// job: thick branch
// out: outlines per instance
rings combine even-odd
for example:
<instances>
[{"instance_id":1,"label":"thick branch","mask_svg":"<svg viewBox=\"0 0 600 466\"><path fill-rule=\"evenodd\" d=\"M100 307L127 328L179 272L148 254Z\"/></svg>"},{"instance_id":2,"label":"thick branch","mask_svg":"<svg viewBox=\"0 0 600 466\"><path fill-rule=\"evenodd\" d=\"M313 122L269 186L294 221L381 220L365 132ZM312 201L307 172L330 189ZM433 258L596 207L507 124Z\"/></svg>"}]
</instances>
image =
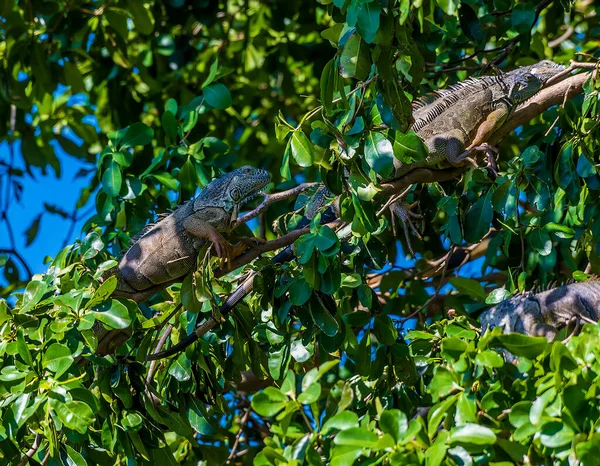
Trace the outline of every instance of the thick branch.
<instances>
[{"instance_id":1,"label":"thick branch","mask_svg":"<svg viewBox=\"0 0 600 466\"><path fill-rule=\"evenodd\" d=\"M541 90L537 95L530 99L524 104L518 107L510 118L491 138L490 143L495 144L511 132L518 127L527 123L535 117L539 115L552 106L560 104L565 98L570 99L579 94L583 91L583 85L590 76L590 72L585 72L568 78L556 84Z\"/></svg>"}]
</instances>

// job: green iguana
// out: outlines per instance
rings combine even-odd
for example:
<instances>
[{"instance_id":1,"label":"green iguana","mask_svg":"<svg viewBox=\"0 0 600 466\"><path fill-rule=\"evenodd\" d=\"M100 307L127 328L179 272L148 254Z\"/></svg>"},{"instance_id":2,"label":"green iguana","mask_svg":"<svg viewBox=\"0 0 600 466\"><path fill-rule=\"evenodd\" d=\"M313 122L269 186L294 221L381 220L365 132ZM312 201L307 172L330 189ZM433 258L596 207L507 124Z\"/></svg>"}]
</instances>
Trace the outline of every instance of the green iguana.
<instances>
[{"instance_id":1,"label":"green iguana","mask_svg":"<svg viewBox=\"0 0 600 466\"><path fill-rule=\"evenodd\" d=\"M444 90L439 90L418 99L413 104L413 114L414 122L410 129L415 132L427 147L429 154L425 160L406 164L394 158L394 172L390 179L396 179L418 168L431 168L463 165L466 161L476 165L470 154L477 150L484 150L488 155L490 169L495 163L491 155L492 149L486 142L493 133L498 130L509 117L518 105L535 95L549 79L560 73L566 68L547 59L535 64L518 68L510 72L494 76L485 76L468 79ZM411 217L419 218L403 202L395 202L390 207L392 214L400 219L403 225L408 247L412 254L412 249L408 234L409 227L418 237L417 231L412 223Z\"/></svg>"},{"instance_id":2,"label":"green iguana","mask_svg":"<svg viewBox=\"0 0 600 466\"><path fill-rule=\"evenodd\" d=\"M563 71L565 67L545 59L537 64L518 68L510 72L495 76L485 76L468 79L444 90L440 90L416 100L413 104L413 114L414 122L410 129L415 132L428 148L429 154L425 161L404 164L395 158L395 169L391 178L396 179L414 169L436 167L441 164L461 165L466 161L474 163L468 156L487 141L490 135L502 125L518 105L524 102L538 92L546 81Z\"/></svg>"},{"instance_id":3,"label":"green iguana","mask_svg":"<svg viewBox=\"0 0 600 466\"><path fill-rule=\"evenodd\" d=\"M578 282L562 286L537 293L530 293L517 295L501 302L481 315L480 320L482 331L496 327L501 327L504 333L516 332L536 336L544 336L552 340L560 329L574 322L576 326L581 322L598 322L600 318L600 279L595 278L584 282Z\"/></svg>"},{"instance_id":4,"label":"green iguana","mask_svg":"<svg viewBox=\"0 0 600 466\"><path fill-rule=\"evenodd\" d=\"M230 259L231 247L221 233L227 233L237 218L241 205L261 192L270 183L270 175L267 171L249 166L245 166L224 175L210 182L197 197L176 208L172 213L163 216L154 224L148 225L132 239L132 244L122 257L115 269L111 269L107 275L116 275L118 282L114 295L128 297L137 301L141 301L148 298L169 284L183 277L195 268L198 252L207 241L212 242L219 257L226 257Z\"/></svg>"}]
</instances>

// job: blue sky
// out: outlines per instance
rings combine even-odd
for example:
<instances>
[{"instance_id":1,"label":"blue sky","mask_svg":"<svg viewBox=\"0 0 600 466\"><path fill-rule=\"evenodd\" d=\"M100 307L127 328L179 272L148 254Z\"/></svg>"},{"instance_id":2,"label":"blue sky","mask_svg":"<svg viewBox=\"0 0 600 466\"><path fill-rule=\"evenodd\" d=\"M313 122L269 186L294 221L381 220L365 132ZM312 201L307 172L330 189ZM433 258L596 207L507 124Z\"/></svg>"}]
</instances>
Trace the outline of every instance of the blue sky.
<instances>
[{"instance_id":1,"label":"blue sky","mask_svg":"<svg viewBox=\"0 0 600 466\"><path fill-rule=\"evenodd\" d=\"M13 195L8 211L8 215L15 236L16 248L27 262L33 273L40 273L46 270L43 260L46 255L54 257L61 248L70 225L70 220L66 220L56 215L45 213L42 218L38 235L34 241L29 247L25 247L26 241L24 233L28 228L35 217L44 210L44 202L57 206L68 212L72 211L78 199L82 188L89 185L89 177L74 179L75 174L82 168L90 168L91 164L85 164L67 154L57 144L56 154L60 161L62 170L60 178L56 177L53 170L49 169L44 177L39 168L32 168L33 178L27 175L19 179L23 185L23 191L21 203L17 203ZM8 247L10 243L5 223L0 223L0 247ZM77 223L73 232L67 240L68 245L81 236L81 228L86 219L81 219ZM0 143L0 160L8 162L9 158L8 143ZM17 168L25 169L20 152L20 146L17 142L15 157ZM83 210L87 209L92 203L95 196L91 196L91 201Z\"/></svg>"}]
</instances>

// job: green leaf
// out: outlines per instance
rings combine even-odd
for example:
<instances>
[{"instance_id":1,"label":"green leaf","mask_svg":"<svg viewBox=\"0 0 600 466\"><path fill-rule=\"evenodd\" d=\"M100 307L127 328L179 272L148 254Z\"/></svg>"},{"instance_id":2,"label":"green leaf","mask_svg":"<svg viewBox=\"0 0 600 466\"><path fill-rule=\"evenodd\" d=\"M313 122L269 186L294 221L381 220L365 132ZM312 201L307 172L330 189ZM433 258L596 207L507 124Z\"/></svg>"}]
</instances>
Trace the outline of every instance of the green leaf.
<instances>
[{"instance_id":1,"label":"green leaf","mask_svg":"<svg viewBox=\"0 0 600 466\"><path fill-rule=\"evenodd\" d=\"M107 168L104 172L102 178L102 189L108 196L113 197L117 197L120 191L122 183L122 177L120 168L118 164L113 160L109 164Z\"/></svg>"},{"instance_id":2,"label":"green leaf","mask_svg":"<svg viewBox=\"0 0 600 466\"><path fill-rule=\"evenodd\" d=\"M116 288L118 283L117 277L113 275L108 277L93 294L90 300L86 303L85 308L90 309L97 305L98 305L107 300Z\"/></svg>"},{"instance_id":3,"label":"green leaf","mask_svg":"<svg viewBox=\"0 0 600 466\"><path fill-rule=\"evenodd\" d=\"M204 97L207 104L214 108L219 109L224 109L228 108L232 105L232 101L231 94L229 90L224 84L220 83L214 83L207 86L203 89L204 93Z\"/></svg>"},{"instance_id":4,"label":"green leaf","mask_svg":"<svg viewBox=\"0 0 600 466\"><path fill-rule=\"evenodd\" d=\"M356 27L358 32L364 39L369 44L373 43L380 25L380 18L381 6L378 1L368 2L363 2L361 1L358 7L357 14L357 22Z\"/></svg>"},{"instance_id":5,"label":"green leaf","mask_svg":"<svg viewBox=\"0 0 600 466\"><path fill-rule=\"evenodd\" d=\"M419 138L415 132L411 131L404 133L397 131L393 133L393 152L395 157L402 162L409 164L413 162L421 162L426 160L428 154L427 149L420 138Z\"/></svg>"},{"instance_id":6,"label":"green leaf","mask_svg":"<svg viewBox=\"0 0 600 466\"><path fill-rule=\"evenodd\" d=\"M408 419L405 413L397 409L391 409L383 412L380 417L379 426L382 431L391 435L397 444L401 442L404 438L408 429Z\"/></svg>"},{"instance_id":7,"label":"green leaf","mask_svg":"<svg viewBox=\"0 0 600 466\"><path fill-rule=\"evenodd\" d=\"M129 152L125 150L121 151L117 151L112 153L112 157L114 161L122 167L125 168L129 167L132 164L133 160L133 155Z\"/></svg>"},{"instance_id":8,"label":"green leaf","mask_svg":"<svg viewBox=\"0 0 600 466\"><path fill-rule=\"evenodd\" d=\"M466 241L473 244L478 242L489 230L493 216L492 197L494 189L490 188L487 192L480 196L467 213L466 220L466 224L464 234Z\"/></svg>"},{"instance_id":9,"label":"green leaf","mask_svg":"<svg viewBox=\"0 0 600 466\"><path fill-rule=\"evenodd\" d=\"M380 133L371 131L365 141L364 149L366 162L374 171L384 179L389 177L393 170L394 151L391 143Z\"/></svg>"},{"instance_id":10,"label":"green leaf","mask_svg":"<svg viewBox=\"0 0 600 466\"><path fill-rule=\"evenodd\" d=\"M462 277L451 277L449 280L452 285L461 293L472 297L479 301L484 301L487 295L482 285L476 280L468 278Z\"/></svg>"},{"instance_id":11,"label":"green leaf","mask_svg":"<svg viewBox=\"0 0 600 466\"><path fill-rule=\"evenodd\" d=\"M547 339L544 337L533 337L514 333L494 337L490 344L505 348L516 356L522 356L530 359L534 359L545 351L549 344Z\"/></svg>"},{"instance_id":12,"label":"green leaf","mask_svg":"<svg viewBox=\"0 0 600 466\"><path fill-rule=\"evenodd\" d=\"M395 344L398 338L398 332L394 326L392 319L386 315L380 315L374 318L374 332L377 337L378 341L384 345L391 346Z\"/></svg>"},{"instance_id":13,"label":"green leaf","mask_svg":"<svg viewBox=\"0 0 600 466\"><path fill-rule=\"evenodd\" d=\"M269 417L275 416L278 413L285 408L289 400L287 396L278 389L274 387L267 387L262 391L253 396L252 401L252 409L262 416Z\"/></svg>"},{"instance_id":14,"label":"green leaf","mask_svg":"<svg viewBox=\"0 0 600 466\"><path fill-rule=\"evenodd\" d=\"M73 401L64 403L56 399L51 398L50 403L51 407L58 417L66 426L83 434L87 434L88 427L93 426L95 422L95 416L90 407L86 403L78 401Z\"/></svg>"},{"instance_id":15,"label":"green leaf","mask_svg":"<svg viewBox=\"0 0 600 466\"><path fill-rule=\"evenodd\" d=\"M188 358L185 353L181 353L177 359L173 361L172 365L170 367L168 373L180 382L185 382L191 378L191 362Z\"/></svg>"},{"instance_id":16,"label":"green leaf","mask_svg":"<svg viewBox=\"0 0 600 466\"><path fill-rule=\"evenodd\" d=\"M513 7L511 17L511 24L518 32L523 33L529 32L534 22L536 17L535 8L535 3L524 2L518 4Z\"/></svg>"},{"instance_id":17,"label":"green leaf","mask_svg":"<svg viewBox=\"0 0 600 466\"><path fill-rule=\"evenodd\" d=\"M345 78L355 78L361 81L366 80L370 72L371 65L369 57L369 51L368 46L358 34L352 34L344 45L340 56L339 67L340 75Z\"/></svg>"},{"instance_id":18,"label":"green leaf","mask_svg":"<svg viewBox=\"0 0 600 466\"><path fill-rule=\"evenodd\" d=\"M140 122L136 122L127 128L125 134L120 142L120 149L123 150L131 147L138 146L142 146L151 143L154 136L154 132L151 128L144 124Z\"/></svg>"},{"instance_id":19,"label":"green leaf","mask_svg":"<svg viewBox=\"0 0 600 466\"><path fill-rule=\"evenodd\" d=\"M350 446L364 448L372 448L376 446L378 441L378 437L377 434L369 430L365 427L354 427L342 431L337 434L334 439L334 444L342 446Z\"/></svg>"},{"instance_id":20,"label":"green leaf","mask_svg":"<svg viewBox=\"0 0 600 466\"><path fill-rule=\"evenodd\" d=\"M42 215L40 212L34 219L31 224L25 232L26 242L26 246L30 246L37 236L41 220Z\"/></svg>"},{"instance_id":21,"label":"green leaf","mask_svg":"<svg viewBox=\"0 0 600 466\"><path fill-rule=\"evenodd\" d=\"M319 398L321 394L321 385L318 383L313 383L305 389L302 392L298 397L298 402L306 405L307 404L315 403Z\"/></svg>"},{"instance_id":22,"label":"green leaf","mask_svg":"<svg viewBox=\"0 0 600 466\"><path fill-rule=\"evenodd\" d=\"M498 368L503 367L504 363L504 359L498 353L488 350L486 350L478 354L477 353L475 360L476 364L486 367L494 368Z\"/></svg>"},{"instance_id":23,"label":"green leaf","mask_svg":"<svg viewBox=\"0 0 600 466\"><path fill-rule=\"evenodd\" d=\"M162 116L161 121L167 137L173 142L177 142L177 127L178 129L177 121L175 117L175 114L169 111L165 111Z\"/></svg>"},{"instance_id":24,"label":"green leaf","mask_svg":"<svg viewBox=\"0 0 600 466\"><path fill-rule=\"evenodd\" d=\"M326 435L335 429L338 430L346 430L352 428L356 428L359 426L358 419L358 415L351 411L344 411L327 420L323 425L321 432L322 435Z\"/></svg>"},{"instance_id":25,"label":"green leaf","mask_svg":"<svg viewBox=\"0 0 600 466\"><path fill-rule=\"evenodd\" d=\"M492 430L487 427L476 424L469 423L453 428L450 432L449 442L454 443L464 443L478 445L492 445L496 443L496 435Z\"/></svg>"},{"instance_id":26,"label":"green leaf","mask_svg":"<svg viewBox=\"0 0 600 466\"><path fill-rule=\"evenodd\" d=\"M316 325L328 336L335 336L339 330L339 325L335 318L330 314L321 298L316 294L311 296L309 303L309 311Z\"/></svg>"},{"instance_id":27,"label":"green leaf","mask_svg":"<svg viewBox=\"0 0 600 466\"><path fill-rule=\"evenodd\" d=\"M458 10L458 2L454 0L436 0L436 2L441 9L448 15L451 16L455 16Z\"/></svg>"},{"instance_id":28,"label":"green leaf","mask_svg":"<svg viewBox=\"0 0 600 466\"><path fill-rule=\"evenodd\" d=\"M488 304L497 304L506 299L509 299L511 296L510 292L505 288L497 288L490 292L486 298L485 303Z\"/></svg>"},{"instance_id":29,"label":"green leaf","mask_svg":"<svg viewBox=\"0 0 600 466\"><path fill-rule=\"evenodd\" d=\"M312 293L312 289L308 283L304 278L299 278L301 279L296 279L290 287L289 292L290 300L294 306L300 306L306 303L310 298Z\"/></svg>"},{"instance_id":30,"label":"green leaf","mask_svg":"<svg viewBox=\"0 0 600 466\"><path fill-rule=\"evenodd\" d=\"M432 396L434 401L437 401L441 398L449 394L460 387L456 380L457 378L456 374L441 366L437 366L434 370L434 375L427 389L427 390Z\"/></svg>"},{"instance_id":31,"label":"green leaf","mask_svg":"<svg viewBox=\"0 0 600 466\"><path fill-rule=\"evenodd\" d=\"M288 145L291 147L291 156L298 165L302 167L308 167L312 166L314 158L314 151L311 142L301 129L294 131Z\"/></svg>"},{"instance_id":32,"label":"green leaf","mask_svg":"<svg viewBox=\"0 0 600 466\"><path fill-rule=\"evenodd\" d=\"M548 256L552 251L552 241L549 235L545 230L539 229L534 229L528 236L528 240L532 248L536 251L542 256Z\"/></svg>"},{"instance_id":33,"label":"green leaf","mask_svg":"<svg viewBox=\"0 0 600 466\"><path fill-rule=\"evenodd\" d=\"M132 322L127 307L119 301L115 299L111 299L96 307L96 309L93 313L94 317L105 324L114 329L126 329Z\"/></svg>"},{"instance_id":34,"label":"green leaf","mask_svg":"<svg viewBox=\"0 0 600 466\"><path fill-rule=\"evenodd\" d=\"M19 309L19 313L23 314L31 311L40 301L46 292L48 285L44 282L37 280L33 280L28 283L24 293L21 308Z\"/></svg>"},{"instance_id":35,"label":"green leaf","mask_svg":"<svg viewBox=\"0 0 600 466\"><path fill-rule=\"evenodd\" d=\"M137 0L127 0L127 10L132 17L135 26L135 30L141 34L148 35L152 33L154 28L154 19L148 8L145 7L144 2Z\"/></svg>"},{"instance_id":36,"label":"green leaf","mask_svg":"<svg viewBox=\"0 0 600 466\"><path fill-rule=\"evenodd\" d=\"M69 445L65 444L64 446L69 461L68 464L70 466L87 466L87 463L83 456Z\"/></svg>"},{"instance_id":37,"label":"green leaf","mask_svg":"<svg viewBox=\"0 0 600 466\"><path fill-rule=\"evenodd\" d=\"M342 285L343 287L352 288L356 288L360 286L362 282L362 279L360 275L356 273L352 273L354 274L342 274Z\"/></svg>"},{"instance_id":38,"label":"green leaf","mask_svg":"<svg viewBox=\"0 0 600 466\"><path fill-rule=\"evenodd\" d=\"M57 379L64 373L67 371L74 361L74 359L70 350L66 345L58 343L52 343L46 350L43 355L42 362L43 366L52 372L54 372Z\"/></svg>"}]
</instances>

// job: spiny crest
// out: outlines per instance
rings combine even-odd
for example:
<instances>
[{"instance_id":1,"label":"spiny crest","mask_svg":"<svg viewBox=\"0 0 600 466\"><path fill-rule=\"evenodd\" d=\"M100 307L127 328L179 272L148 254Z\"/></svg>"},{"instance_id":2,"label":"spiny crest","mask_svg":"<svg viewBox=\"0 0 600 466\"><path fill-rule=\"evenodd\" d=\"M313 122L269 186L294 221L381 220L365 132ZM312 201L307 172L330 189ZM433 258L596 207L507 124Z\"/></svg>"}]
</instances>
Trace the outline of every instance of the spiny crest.
<instances>
[{"instance_id":1,"label":"spiny crest","mask_svg":"<svg viewBox=\"0 0 600 466\"><path fill-rule=\"evenodd\" d=\"M499 84L505 84L500 76L484 76L477 78L471 78L453 85L446 89L434 91L434 92L418 99L413 104L413 115L416 121L411 128L415 132L421 129L443 113L447 109L466 97Z\"/></svg>"}]
</instances>

